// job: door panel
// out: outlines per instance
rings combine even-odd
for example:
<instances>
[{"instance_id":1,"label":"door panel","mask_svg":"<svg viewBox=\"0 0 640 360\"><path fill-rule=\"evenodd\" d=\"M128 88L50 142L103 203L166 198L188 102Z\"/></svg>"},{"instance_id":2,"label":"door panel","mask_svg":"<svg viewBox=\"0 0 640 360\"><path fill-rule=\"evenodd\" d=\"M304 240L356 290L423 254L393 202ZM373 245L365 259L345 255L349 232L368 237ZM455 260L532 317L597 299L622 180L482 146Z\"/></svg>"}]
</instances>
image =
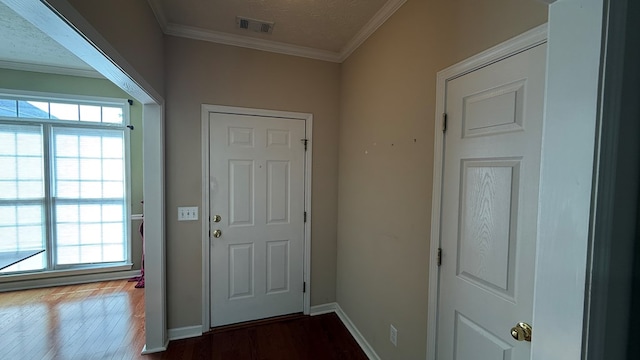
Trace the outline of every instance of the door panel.
<instances>
[{"instance_id":1,"label":"door panel","mask_svg":"<svg viewBox=\"0 0 640 360\"><path fill-rule=\"evenodd\" d=\"M269 160L267 164L267 224L285 224L289 222L289 198L290 194L289 179L289 161Z\"/></svg>"},{"instance_id":2,"label":"door panel","mask_svg":"<svg viewBox=\"0 0 640 360\"><path fill-rule=\"evenodd\" d=\"M229 299L236 299L255 295L254 294L254 271L253 267L254 263L253 248L253 244L238 244L229 246Z\"/></svg>"},{"instance_id":3,"label":"door panel","mask_svg":"<svg viewBox=\"0 0 640 360\"><path fill-rule=\"evenodd\" d=\"M546 49L543 44L447 82L446 105L448 124L445 140L441 220L442 224L441 240L442 256L438 309L438 338L437 359L442 360L502 360L506 359L523 360L530 358L530 343L517 341L511 337L511 328L519 322L531 323L532 311L537 215Z\"/></svg>"},{"instance_id":4,"label":"door panel","mask_svg":"<svg viewBox=\"0 0 640 360\"><path fill-rule=\"evenodd\" d=\"M512 359L512 346L494 335L488 330L457 312L456 314L455 355L454 359L493 359L508 360Z\"/></svg>"},{"instance_id":5,"label":"door panel","mask_svg":"<svg viewBox=\"0 0 640 360\"><path fill-rule=\"evenodd\" d=\"M215 113L210 113L210 203L212 215L220 215L222 220L218 223L211 223L212 230L221 230L220 238L211 237L211 325L217 326L299 312L303 311L304 191L304 145L300 140L305 138L305 124L303 120Z\"/></svg>"},{"instance_id":6,"label":"door panel","mask_svg":"<svg viewBox=\"0 0 640 360\"><path fill-rule=\"evenodd\" d=\"M478 286L513 300L514 277L508 275L514 273L516 268L515 249L515 239L516 219L512 210L517 208L518 192L511 189L518 189L519 160L476 159L472 161L462 161L462 189L460 213L460 241L458 245L458 264L457 275Z\"/></svg>"},{"instance_id":7,"label":"door panel","mask_svg":"<svg viewBox=\"0 0 640 360\"><path fill-rule=\"evenodd\" d=\"M273 294L279 292L284 292L289 290L289 269L290 265L289 260L289 240L283 240L281 241L271 241L267 243L267 294Z\"/></svg>"},{"instance_id":8,"label":"door panel","mask_svg":"<svg viewBox=\"0 0 640 360\"><path fill-rule=\"evenodd\" d=\"M230 196L228 213L230 217L230 226L250 226L254 225L254 204L255 200L254 196L255 192L254 183L254 161L250 160L229 160L229 179L228 183L230 188L229 195Z\"/></svg>"}]
</instances>

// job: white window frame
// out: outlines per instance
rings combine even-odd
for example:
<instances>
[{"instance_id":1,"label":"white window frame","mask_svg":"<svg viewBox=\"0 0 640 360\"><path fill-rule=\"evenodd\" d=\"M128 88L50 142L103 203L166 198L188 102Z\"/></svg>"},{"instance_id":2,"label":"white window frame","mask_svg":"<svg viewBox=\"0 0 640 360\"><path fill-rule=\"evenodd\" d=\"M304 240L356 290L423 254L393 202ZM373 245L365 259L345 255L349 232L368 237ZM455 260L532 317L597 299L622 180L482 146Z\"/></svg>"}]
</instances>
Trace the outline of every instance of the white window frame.
<instances>
[{"instance_id":1,"label":"white window frame","mask_svg":"<svg viewBox=\"0 0 640 360\"><path fill-rule=\"evenodd\" d=\"M130 104L128 99L31 91L0 88L0 98L27 101L62 102L73 104L85 104L107 106L121 106L123 110L123 124L91 123L68 120L35 119L12 117L6 117L0 116L0 123L7 124L41 124L43 128L47 125L52 125L56 127L73 128L122 129L124 134L125 186L125 212L124 217L126 252L124 261L99 264L58 265L56 269L52 269L52 256L48 255L48 268L43 270L0 274L0 284L8 282L100 273L129 270L133 267L132 258L131 194L131 168L130 145ZM44 138L53 134L52 129L48 133L43 132L43 144L45 148L45 153L49 152L49 157L53 156L50 142L51 138ZM51 194L44 194L45 211L49 211L52 201ZM49 174L49 181L53 182L51 175L51 165L45 156L44 171ZM44 230L49 233L52 226L51 218L47 217ZM50 235L48 233L45 241L49 242Z\"/></svg>"}]
</instances>

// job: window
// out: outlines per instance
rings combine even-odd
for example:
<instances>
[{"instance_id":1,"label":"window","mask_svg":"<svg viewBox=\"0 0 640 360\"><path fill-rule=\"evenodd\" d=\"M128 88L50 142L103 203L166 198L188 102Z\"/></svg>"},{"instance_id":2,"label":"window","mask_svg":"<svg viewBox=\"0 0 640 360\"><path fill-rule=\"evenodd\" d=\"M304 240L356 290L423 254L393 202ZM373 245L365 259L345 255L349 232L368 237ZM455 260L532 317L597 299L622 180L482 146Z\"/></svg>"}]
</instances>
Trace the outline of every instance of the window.
<instances>
[{"instance_id":1,"label":"window","mask_svg":"<svg viewBox=\"0 0 640 360\"><path fill-rule=\"evenodd\" d=\"M32 271L51 271L74 268L100 267L130 263L130 248L128 230L129 202L128 169L128 107L125 100L109 100L80 97L76 99L8 94L0 94L0 253L44 249L42 253L4 269L0 273L14 273Z\"/></svg>"}]
</instances>

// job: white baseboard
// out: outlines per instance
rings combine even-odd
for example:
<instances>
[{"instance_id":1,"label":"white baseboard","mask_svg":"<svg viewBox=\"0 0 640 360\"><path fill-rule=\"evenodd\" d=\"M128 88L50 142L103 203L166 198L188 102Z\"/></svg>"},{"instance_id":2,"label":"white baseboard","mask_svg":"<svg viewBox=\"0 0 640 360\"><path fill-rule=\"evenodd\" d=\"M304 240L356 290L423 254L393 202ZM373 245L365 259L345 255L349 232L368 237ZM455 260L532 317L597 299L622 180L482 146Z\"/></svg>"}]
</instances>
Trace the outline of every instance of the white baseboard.
<instances>
[{"instance_id":1,"label":"white baseboard","mask_svg":"<svg viewBox=\"0 0 640 360\"><path fill-rule=\"evenodd\" d=\"M324 304L311 307L310 315L312 316L335 312L339 318L364 352L370 360L379 360L381 359L350 319L337 302Z\"/></svg>"},{"instance_id":2,"label":"white baseboard","mask_svg":"<svg viewBox=\"0 0 640 360\"><path fill-rule=\"evenodd\" d=\"M149 349L147 349L146 343L144 346L141 352L142 355L144 355L161 352L166 351L168 347L169 341L170 340L167 340L164 345L165 346Z\"/></svg>"},{"instance_id":3,"label":"white baseboard","mask_svg":"<svg viewBox=\"0 0 640 360\"><path fill-rule=\"evenodd\" d=\"M140 270L131 270L127 271L107 272L59 277L53 277L38 279L24 280L12 282L0 283L0 292L14 291L41 288L59 286L71 285L96 282L105 281L125 279L135 277L141 274Z\"/></svg>"},{"instance_id":4,"label":"white baseboard","mask_svg":"<svg viewBox=\"0 0 640 360\"><path fill-rule=\"evenodd\" d=\"M168 331L168 337L170 341L183 339L201 336L202 334L202 325L192 326L170 329Z\"/></svg>"},{"instance_id":5,"label":"white baseboard","mask_svg":"<svg viewBox=\"0 0 640 360\"><path fill-rule=\"evenodd\" d=\"M338 304L334 302L320 305L312 306L310 310L310 316L313 316L335 312L339 318L364 352L370 360L381 360L369 343L366 340L347 315ZM168 330L168 336L171 341L176 340L201 336L202 334L202 326L189 326L187 327L177 328ZM143 354L163 351L167 349L149 350L143 349Z\"/></svg>"},{"instance_id":6,"label":"white baseboard","mask_svg":"<svg viewBox=\"0 0 640 360\"><path fill-rule=\"evenodd\" d=\"M335 311L338 316L365 353L369 359L374 360L381 360L374 350L350 319L340 306L336 302L336 309Z\"/></svg>"},{"instance_id":7,"label":"white baseboard","mask_svg":"<svg viewBox=\"0 0 640 360\"><path fill-rule=\"evenodd\" d=\"M337 305L334 301L333 303L329 303L320 305L312 306L311 307L309 315L314 316L329 313L336 312L336 307Z\"/></svg>"}]
</instances>

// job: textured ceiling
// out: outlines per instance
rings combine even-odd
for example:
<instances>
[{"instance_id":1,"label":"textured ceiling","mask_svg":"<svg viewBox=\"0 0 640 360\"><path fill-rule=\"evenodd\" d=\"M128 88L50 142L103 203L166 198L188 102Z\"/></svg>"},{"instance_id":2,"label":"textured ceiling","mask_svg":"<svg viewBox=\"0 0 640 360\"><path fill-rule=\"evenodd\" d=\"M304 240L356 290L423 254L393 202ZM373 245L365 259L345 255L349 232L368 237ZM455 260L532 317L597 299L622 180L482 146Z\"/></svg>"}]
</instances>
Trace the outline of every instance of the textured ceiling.
<instances>
[{"instance_id":1,"label":"textured ceiling","mask_svg":"<svg viewBox=\"0 0 640 360\"><path fill-rule=\"evenodd\" d=\"M76 69L93 71L94 70L81 60L5 5L0 1L0 44L0 65L17 64L31 64L46 67L53 67L59 69Z\"/></svg>"},{"instance_id":2,"label":"textured ceiling","mask_svg":"<svg viewBox=\"0 0 640 360\"><path fill-rule=\"evenodd\" d=\"M345 46L353 50L378 26L371 24L375 22L379 26L405 0L196 0L149 0L157 14L158 9L161 13L158 19L165 30L167 25L226 34L236 38L259 41L266 40L274 44L293 45L330 53L330 61L335 61L341 52L345 55ZM91 67L0 2L0 67L66 74L78 74L74 70L82 71L83 76L100 76ZM236 16L266 21L275 23L272 34L264 34L236 28ZM379 13L387 13L382 18ZM15 66L20 64L29 66Z\"/></svg>"},{"instance_id":3,"label":"textured ceiling","mask_svg":"<svg viewBox=\"0 0 640 360\"><path fill-rule=\"evenodd\" d=\"M180 25L296 45L335 52L340 52L343 48L388 0L216 0L157 0L153 2L160 6L167 23ZM236 15L275 23L272 35L267 35L236 28Z\"/></svg>"}]
</instances>

